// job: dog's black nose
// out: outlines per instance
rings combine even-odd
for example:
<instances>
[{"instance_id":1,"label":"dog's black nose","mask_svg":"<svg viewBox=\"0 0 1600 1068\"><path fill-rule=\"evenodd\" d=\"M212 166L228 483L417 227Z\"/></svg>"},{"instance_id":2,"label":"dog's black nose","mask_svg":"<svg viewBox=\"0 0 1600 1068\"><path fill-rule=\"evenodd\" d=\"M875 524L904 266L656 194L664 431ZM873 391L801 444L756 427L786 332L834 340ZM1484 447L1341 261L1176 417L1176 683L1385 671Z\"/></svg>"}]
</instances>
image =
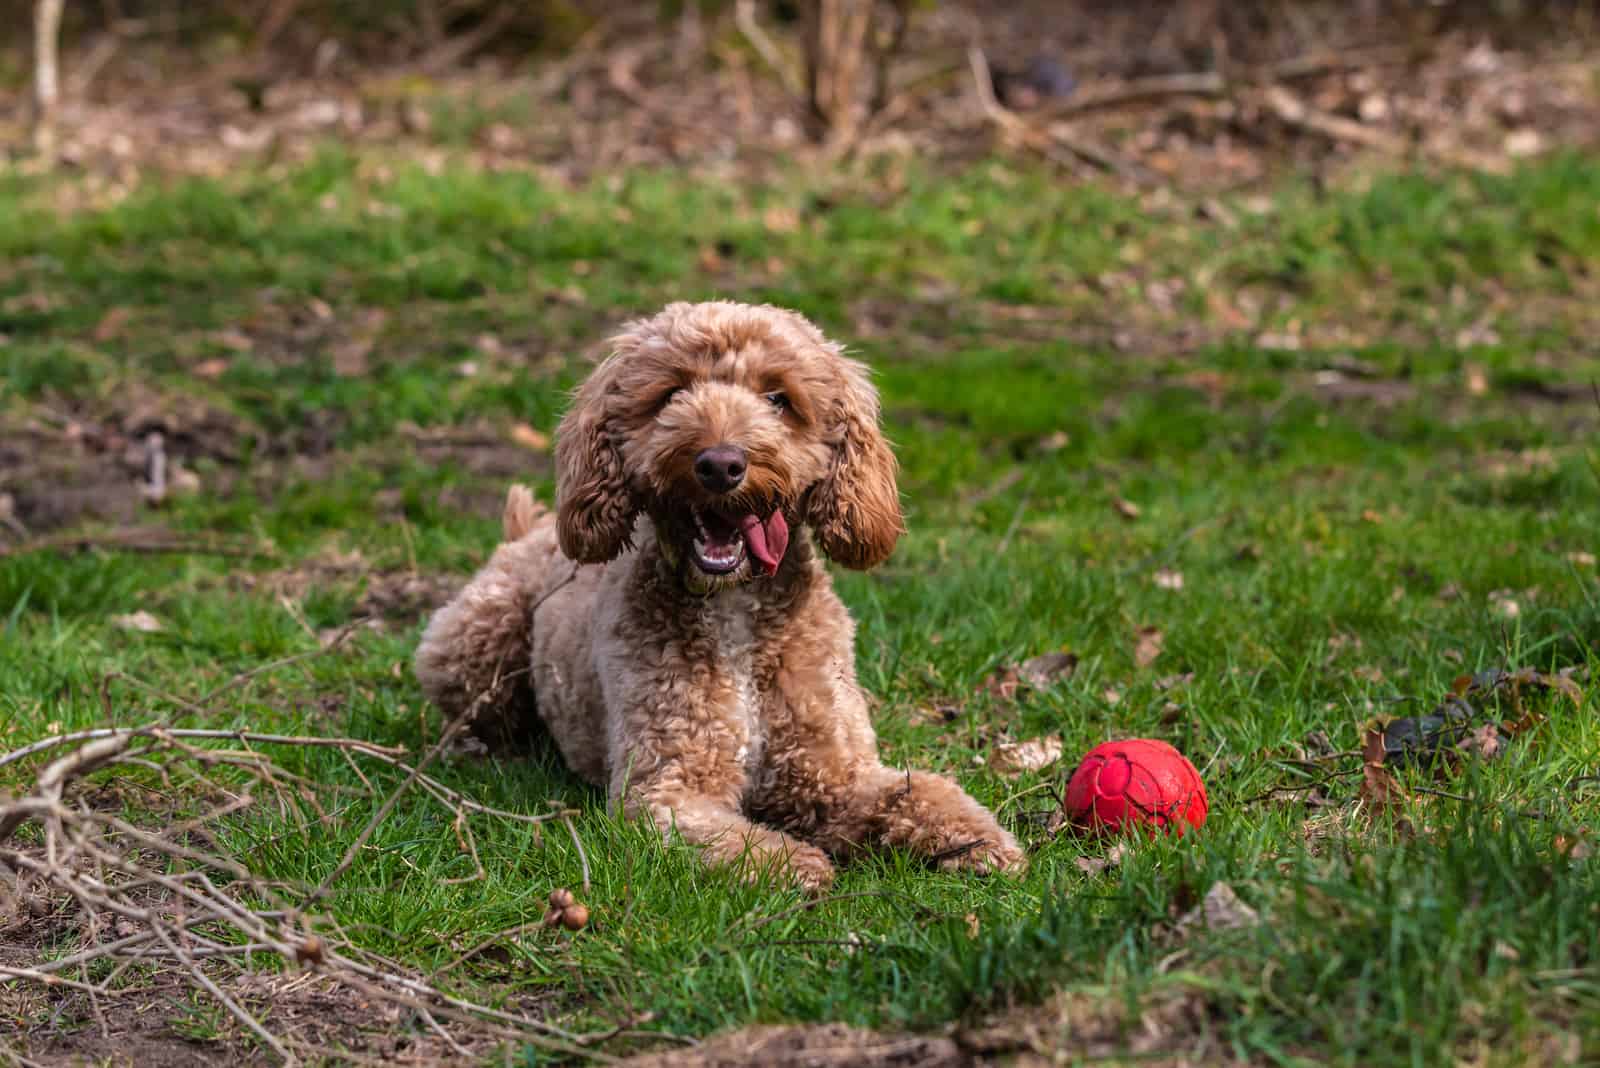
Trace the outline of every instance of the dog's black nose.
<instances>
[{"instance_id":1,"label":"dog's black nose","mask_svg":"<svg viewBox=\"0 0 1600 1068\"><path fill-rule=\"evenodd\" d=\"M727 493L738 487L743 480L747 467L746 453L738 447L726 445L718 445L701 451L696 459L694 469L699 482L708 490L715 493Z\"/></svg>"}]
</instances>

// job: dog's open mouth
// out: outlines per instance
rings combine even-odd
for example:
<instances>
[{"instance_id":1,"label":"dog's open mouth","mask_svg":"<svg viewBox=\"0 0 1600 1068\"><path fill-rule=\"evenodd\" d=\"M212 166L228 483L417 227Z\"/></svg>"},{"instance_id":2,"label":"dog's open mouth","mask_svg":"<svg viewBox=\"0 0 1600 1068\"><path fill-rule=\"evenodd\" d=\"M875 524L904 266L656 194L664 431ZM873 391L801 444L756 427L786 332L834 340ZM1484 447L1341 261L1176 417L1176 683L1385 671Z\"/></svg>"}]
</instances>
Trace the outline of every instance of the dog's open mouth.
<instances>
[{"instance_id":1,"label":"dog's open mouth","mask_svg":"<svg viewBox=\"0 0 1600 1068\"><path fill-rule=\"evenodd\" d=\"M788 526L781 509L775 510L764 520L754 513L731 516L709 509L695 508L692 514L697 533L690 543L695 565L706 574L723 575L735 571L749 554L755 572L769 576L775 575L786 551L789 535Z\"/></svg>"}]
</instances>

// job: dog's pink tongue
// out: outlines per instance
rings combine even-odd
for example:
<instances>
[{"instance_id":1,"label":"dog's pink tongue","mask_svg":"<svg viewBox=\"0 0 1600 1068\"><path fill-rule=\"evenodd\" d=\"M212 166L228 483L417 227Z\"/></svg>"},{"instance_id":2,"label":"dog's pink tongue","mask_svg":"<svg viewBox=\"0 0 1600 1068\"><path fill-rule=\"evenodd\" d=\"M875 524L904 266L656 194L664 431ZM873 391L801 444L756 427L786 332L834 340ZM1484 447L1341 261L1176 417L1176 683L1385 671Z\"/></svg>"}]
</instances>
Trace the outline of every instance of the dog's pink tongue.
<instances>
[{"instance_id":1,"label":"dog's pink tongue","mask_svg":"<svg viewBox=\"0 0 1600 1068\"><path fill-rule=\"evenodd\" d=\"M764 524L754 513L745 516L739 521L749 551L760 563L765 574L770 577L776 573L787 547L789 533L786 521L781 510L776 510Z\"/></svg>"}]
</instances>

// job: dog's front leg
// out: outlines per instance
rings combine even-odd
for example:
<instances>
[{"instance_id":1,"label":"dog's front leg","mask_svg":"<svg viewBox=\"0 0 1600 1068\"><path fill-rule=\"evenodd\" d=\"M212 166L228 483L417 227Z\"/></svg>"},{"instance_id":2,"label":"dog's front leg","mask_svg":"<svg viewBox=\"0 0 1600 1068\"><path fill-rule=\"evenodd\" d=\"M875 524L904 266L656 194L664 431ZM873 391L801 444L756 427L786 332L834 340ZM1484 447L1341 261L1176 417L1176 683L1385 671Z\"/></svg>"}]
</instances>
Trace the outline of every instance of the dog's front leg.
<instances>
[{"instance_id":1,"label":"dog's front leg","mask_svg":"<svg viewBox=\"0 0 1600 1068\"><path fill-rule=\"evenodd\" d=\"M699 847L707 863L736 867L749 879L768 874L791 881L815 894L833 881L834 867L824 851L777 830L750 821L741 810L748 777L745 762L751 740L748 716L735 689L695 683L680 675L615 686L623 711L612 737L610 795L629 818L648 817L667 838L675 831L686 842Z\"/></svg>"},{"instance_id":2,"label":"dog's front leg","mask_svg":"<svg viewBox=\"0 0 1600 1068\"><path fill-rule=\"evenodd\" d=\"M624 803L624 811L632 817L647 815L667 838L675 830L684 841L701 848L701 855L708 864L732 866L750 880L767 875L792 882L811 893L819 893L831 885L835 871L829 858L819 849L783 833L750 821L731 805L711 797L673 790L650 790L639 792L630 789Z\"/></svg>"},{"instance_id":3,"label":"dog's front leg","mask_svg":"<svg viewBox=\"0 0 1600 1068\"><path fill-rule=\"evenodd\" d=\"M864 773L856 784L852 801L827 830L829 838L856 846L871 840L917 853L945 869L1019 874L1027 869L1026 856L1014 836L1002 828L995 816L962 790L952 779L928 772L901 770L879 766Z\"/></svg>"}]
</instances>

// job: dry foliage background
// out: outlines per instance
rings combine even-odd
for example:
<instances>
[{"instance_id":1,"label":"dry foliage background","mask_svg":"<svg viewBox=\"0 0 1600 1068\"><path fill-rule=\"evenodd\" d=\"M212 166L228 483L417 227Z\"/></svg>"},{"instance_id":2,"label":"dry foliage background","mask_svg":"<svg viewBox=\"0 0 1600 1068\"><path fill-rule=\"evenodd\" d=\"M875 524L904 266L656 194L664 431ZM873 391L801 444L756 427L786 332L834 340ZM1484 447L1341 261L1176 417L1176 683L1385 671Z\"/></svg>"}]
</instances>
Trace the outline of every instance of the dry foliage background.
<instances>
[{"instance_id":1,"label":"dry foliage background","mask_svg":"<svg viewBox=\"0 0 1600 1068\"><path fill-rule=\"evenodd\" d=\"M293 158L325 138L463 149L489 167L535 167L570 177L644 163L769 168L887 155L966 161L1000 147L1047 158L1074 172L1108 172L1131 183L1223 187L1262 178L1278 166L1317 167L1360 153L1493 170L1559 146L1591 144L1600 128L1586 50L1600 24L1600 6L1586 0L1463 2L1411 0L1178 0L970 3L923 0L809 0L615 3L479 0L267 0L199 5L132 0L12 2L6 141L39 157L105 174L113 188L133 183L147 166L217 174L242 157Z\"/></svg>"}]
</instances>

